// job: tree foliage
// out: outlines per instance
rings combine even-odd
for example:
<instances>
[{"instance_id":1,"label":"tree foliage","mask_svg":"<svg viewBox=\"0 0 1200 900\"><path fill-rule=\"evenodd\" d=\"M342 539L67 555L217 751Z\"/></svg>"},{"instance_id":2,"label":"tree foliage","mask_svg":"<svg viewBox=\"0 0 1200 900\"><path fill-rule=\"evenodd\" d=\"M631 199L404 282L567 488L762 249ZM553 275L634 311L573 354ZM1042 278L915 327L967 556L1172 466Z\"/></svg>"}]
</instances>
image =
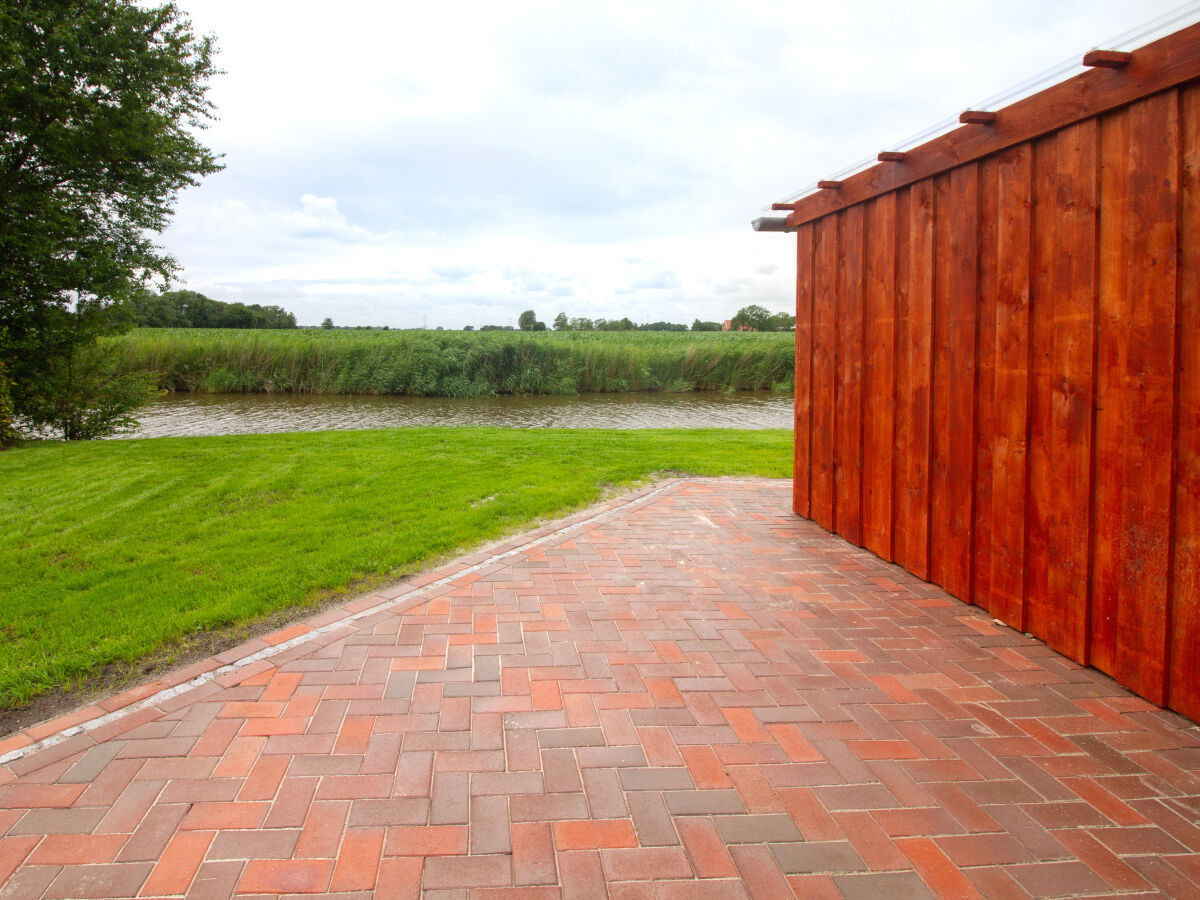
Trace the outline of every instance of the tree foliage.
<instances>
[{"instance_id":1,"label":"tree foliage","mask_svg":"<svg viewBox=\"0 0 1200 900\"><path fill-rule=\"evenodd\" d=\"M0 360L0 449L16 442L18 436L14 422L15 418L11 398L10 384L4 363Z\"/></svg>"},{"instance_id":2,"label":"tree foliage","mask_svg":"<svg viewBox=\"0 0 1200 900\"><path fill-rule=\"evenodd\" d=\"M87 440L132 430L138 424L133 412L155 393L154 377L144 372L119 372L116 348L111 343L97 342L73 345L69 353L52 356L36 390L27 395L23 418L34 429L57 432L64 440Z\"/></svg>"},{"instance_id":3,"label":"tree foliage","mask_svg":"<svg viewBox=\"0 0 1200 900\"><path fill-rule=\"evenodd\" d=\"M594 329L598 331L631 331L636 330L635 324L627 317L622 317L624 318L611 320L599 318L594 321Z\"/></svg>"},{"instance_id":4,"label":"tree foliage","mask_svg":"<svg viewBox=\"0 0 1200 900\"><path fill-rule=\"evenodd\" d=\"M127 0L8 0L0 6L0 361L7 367L14 410L18 419L46 406L48 393L101 335L129 326L129 317L104 312L126 303L150 282L169 279L177 265L153 239L167 224L177 192L220 168L215 156L197 140L196 132L212 114L205 93L213 69L213 38L196 36L189 21L173 3L147 9ZM115 414L112 400L73 389L67 393L88 415Z\"/></svg>"},{"instance_id":5,"label":"tree foliage","mask_svg":"<svg viewBox=\"0 0 1200 900\"><path fill-rule=\"evenodd\" d=\"M738 330L744 327L759 331L768 330L768 325L771 315L770 311L759 305L752 305L741 308L731 319L731 325L734 330Z\"/></svg>"},{"instance_id":6,"label":"tree foliage","mask_svg":"<svg viewBox=\"0 0 1200 900\"><path fill-rule=\"evenodd\" d=\"M794 316L784 313L773 313L759 305L751 305L740 309L731 319L731 327L735 330L778 331L786 330L792 327L795 321Z\"/></svg>"},{"instance_id":7,"label":"tree foliage","mask_svg":"<svg viewBox=\"0 0 1200 900\"><path fill-rule=\"evenodd\" d=\"M518 319L518 325L521 331L543 331L547 330L545 323L537 320L535 311L531 309L521 313Z\"/></svg>"},{"instance_id":8,"label":"tree foliage","mask_svg":"<svg viewBox=\"0 0 1200 900\"><path fill-rule=\"evenodd\" d=\"M687 324L674 323L663 321L657 321L636 326L638 331L665 331L682 332L688 330Z\"/></svg>"},{"instance_id":9,"label":"tree foliage","mask_svg":"<svg viewBox=\"0 0 1200 900\"><path fill-rule=\"evenodd\" d=\"M187 290L178 290L156 294L147 290L133 297L130 306L133 323L140 327L221 328L296 328L295 315L277 306L266 306L236 302L228 303L212 299L198 292Z\"/></svg>"},{"instance_id":10,"label":"tree foliage","mask_svg":"<svg viewBox=\"0 0 1200 900\"><path fill-rule=\"evenodd\" d=\"M722 331L722 323L695 319L689 328L688 324L659 321L636 324L628 316L617 319L568 317L565 312L561 312L553 319L553 330L558 331L665 331L675 332L696 331ZM759 305L750 305L739 310L730 320L733 330L760 331L785 331L794 327L795 317L787 313L774 313ZM518 319L518 327L525 331L547 330L545 324L537 320L535 311L531 309L523 312ZM484 325L479 330L501 330L504 326L492 326Z\"/></svg>"}]
</instances>

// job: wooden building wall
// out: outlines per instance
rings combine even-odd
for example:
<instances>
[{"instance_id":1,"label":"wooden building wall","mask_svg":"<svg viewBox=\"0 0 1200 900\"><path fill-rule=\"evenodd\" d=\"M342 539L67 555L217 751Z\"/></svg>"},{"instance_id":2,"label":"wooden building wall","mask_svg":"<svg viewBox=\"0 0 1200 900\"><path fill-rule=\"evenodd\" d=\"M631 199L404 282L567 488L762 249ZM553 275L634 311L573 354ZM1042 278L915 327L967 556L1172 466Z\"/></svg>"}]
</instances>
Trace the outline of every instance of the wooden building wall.
<instances>
[{"instance_id":1,"label":"wooden building wall","mask_svg":"<svg viewBox=\"0 0 1200 900\"><path fill-rule=\"evenodd\" d=\"M1090 71L1000 112L994 125L969 125L789 207L798 236L795 510L1017 628L1035 634L1072 659L1097 667L1155 703L1200 717L1200 25L1138 50L1124 69Z\"/></svg>"}]
</instances>

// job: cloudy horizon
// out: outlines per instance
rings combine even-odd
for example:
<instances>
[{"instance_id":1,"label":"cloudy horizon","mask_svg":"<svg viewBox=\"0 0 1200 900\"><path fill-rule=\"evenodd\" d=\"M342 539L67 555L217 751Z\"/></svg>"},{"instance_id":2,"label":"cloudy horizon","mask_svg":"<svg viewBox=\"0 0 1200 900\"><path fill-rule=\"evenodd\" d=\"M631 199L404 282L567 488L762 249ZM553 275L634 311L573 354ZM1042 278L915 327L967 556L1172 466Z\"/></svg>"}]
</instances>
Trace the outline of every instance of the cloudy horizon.
<instances>
[{"instance_id":1,"label":"cloudy horizon","mask_svg":"<svg viewBox=\"0 0 1200 900\"><path fill-rule=\"evenodd\" d=\"M749 303L786 311L793 305L793 238L752 232L748 224L765 205L1178 6L1177 0L1073 0L976 4L849 2L831 13L805 3L610 3L597 7L547 2L445 5L349 1L330 13L329 5L180 0L199 32L216 35L221 69L209 92L219 118L202 136L227 168L182 194L163 243L183 268L178 285L220 300L281 305L300 321L399 328L510 325L529 307L547 324L556 316L660 321L721 320Z\"/></svg>"}]
</instances>

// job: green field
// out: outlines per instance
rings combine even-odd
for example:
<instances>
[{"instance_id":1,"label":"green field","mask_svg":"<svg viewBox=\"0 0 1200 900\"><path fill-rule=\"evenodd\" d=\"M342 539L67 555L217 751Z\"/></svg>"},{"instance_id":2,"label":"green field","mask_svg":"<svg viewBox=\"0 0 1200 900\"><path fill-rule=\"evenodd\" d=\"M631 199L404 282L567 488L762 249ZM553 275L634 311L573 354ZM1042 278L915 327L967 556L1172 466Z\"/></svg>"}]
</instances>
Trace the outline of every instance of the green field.
<instances>
[{"instance_id":1,"label":"green field","mask_svg":"<svg viewBox=\"0 0 1200 900\"><path fill-rule=\"evenodd\" d=\"M0 455L0 707L15 707L46 691L77 688L112 664L125 665L183 644L199 633L257 619L285 608L300 612L333 597L401 577L449 555L583 507L613 490L668 472L786 477L792 472L790 431L585 431L434 428L78 443L34 443Z\"/></svg>"},{"instance_id":2,"label":"green field","mask_svg":"<svg viewBox=\"0 0 1200 900\"><path fill-rule=\"evenodd\" d=\"M795 340L792 333L648 332L476 332L317 330L139 329L117 338L122 370L154 372L162 390L223 393L268 392L374 394L474 397L502 394L568 394L596 392L726 390L792 390Z\"/></svg>"}]
</instances>

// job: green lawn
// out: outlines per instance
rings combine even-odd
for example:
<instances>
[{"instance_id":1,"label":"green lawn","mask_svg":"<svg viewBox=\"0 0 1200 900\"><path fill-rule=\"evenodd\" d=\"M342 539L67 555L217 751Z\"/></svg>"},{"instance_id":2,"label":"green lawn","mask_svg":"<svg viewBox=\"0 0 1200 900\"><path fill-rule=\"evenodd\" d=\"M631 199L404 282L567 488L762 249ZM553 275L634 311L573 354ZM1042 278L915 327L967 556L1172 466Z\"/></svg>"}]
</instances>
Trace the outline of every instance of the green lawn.
<instances>
[{"instance_id":1,"label":"green lawn","mask_svg":"<svg viewBox=\"0 0 1200 900\"><path fill-rule=\"evenodd\" d=\"M437 428L29 445L0 455L0 706L11 709L48 690L77 687L110 663L134 662L204 631L252 621L283 608L311 606L331 596L403 576L434 560L592 503L613 486L632 485L664 472L716 475L791 476L790 431L662 431L458 429Z\"/></svg>"}]
</instances>

